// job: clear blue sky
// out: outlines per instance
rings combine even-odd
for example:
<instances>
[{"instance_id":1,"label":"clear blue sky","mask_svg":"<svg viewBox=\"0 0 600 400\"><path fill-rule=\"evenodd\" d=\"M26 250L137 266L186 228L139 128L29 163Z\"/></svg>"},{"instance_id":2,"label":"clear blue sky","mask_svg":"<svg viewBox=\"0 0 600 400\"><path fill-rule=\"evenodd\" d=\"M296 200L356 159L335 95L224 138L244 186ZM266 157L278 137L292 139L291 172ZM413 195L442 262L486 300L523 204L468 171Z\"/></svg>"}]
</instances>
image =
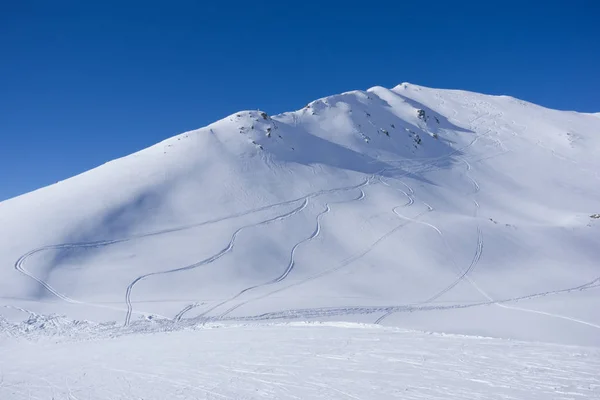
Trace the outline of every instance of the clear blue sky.
<instances>
[{"instance_id":1,"label":"clear blue sky","mask_svg":"<svg viewBox=\"0 0 600 400\"><path fill-rule=\"evenodd\" d=\"M391 87L404 81L439 88L457 88L494 94L506 94L554 108L591 112L600 112L600 1L432 1L218 1L18 1L0 1L0 200L50 184L148 146L180 132L197 128L242 109L263 109L272 114L297 109L316 98L353 89L365 89L375 85Z\"/></svg>"}]
</instances>

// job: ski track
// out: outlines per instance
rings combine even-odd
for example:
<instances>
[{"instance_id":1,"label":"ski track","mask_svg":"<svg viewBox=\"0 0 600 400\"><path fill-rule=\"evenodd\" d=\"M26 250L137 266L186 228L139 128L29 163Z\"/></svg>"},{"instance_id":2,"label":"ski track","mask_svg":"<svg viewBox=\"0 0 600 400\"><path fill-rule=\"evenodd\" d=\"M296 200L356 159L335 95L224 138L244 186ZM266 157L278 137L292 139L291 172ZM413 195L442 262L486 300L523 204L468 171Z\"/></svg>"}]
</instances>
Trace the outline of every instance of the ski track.
<instances>
[{"instance_id":1,"label":"ski track","mask_svg":"<svg viewBox=\"0 0 600 400\"><path fill-rule=\"evenodd\" d=\"M511 309L517 311L534 313L562 319L578 323L600 329L600 325L595 324L578 319L558 314L512 306L507 305L502 301L497 302L465 273L462 278L466 278L471 285L481 294L493 304L502 308ZM480 227L478 225L478 243L476 252L472 264L471 262L470 271L474 268L473 262L478 263L483 247L483 241ZM467 176L473 183L475 190L475 194L479 192L480 188L476 180L473 179L469 174L471 167L467 160L460 158L467 166ZM597 279L576 289L580 290L592 287L592 285L598 281ZM476 199L472 199L475 206L475 211L474 216L477 217L480 206Z\"/></svg>"},{"instance_id":2,"label":"ski track","mask_svg":"<svg viewBox=\"0 0 600 400\"><path fill-rule=\"evenodd\" d=\"M413 304L421 305L430 303L436 300L451 290L464 280L467 275L473 271L480 260L483 249L483 240L480 229L478 229L478 239L476 251L472 260L468 268L463 271L453 282L443 289L427 299L421 302L415 303ZM433 225L422 221L414 221L414 222L428 226L435 230L442 238L448 249L450 248L441 231ZM393 314L395 311L389 311L377 319L374 323L379 324L386 318ZM451 255L452 251L450 250L450 256L455 268L457 268L456 264ZM401 218L410 219L403 216L397 215Z\"/></svg>"},{"instance_id":3,"label":"ski track","mask_svg":"<svg viewBox=\"0 0 600 400\"><path fill-rule=\"evenodd\" d=\"M414 198L413 196L414 192L412 188L404 183L400 181L399 182L405 186L410 190L407 192L403 190L392 186L386 182L384 181L382 176L379 176L379 181L384 185L392 188L402 193L407 197L408 201L408 203L404 206L409 206L413 204L414 204Z\"/></svg>"},{"instance_id":4,"label":"ski track","mask_svg":"<svg viewBox=\"0 0 600 400\"><path fill-rule=\"evenodd\" d=\"M470 163L465 159L461 157L460 160L466 165L467 169L466 174L465 174L469 180L470 180L474 187L475 192L473 193L475 194L479 192L480 191L480 187L477 181L473 178L471 176L469 173L470 172L472 168Z\"/></svg>"},{"instance_id":5,"label":"ski track","mask_svg":"<svg viewBox=\"0 0 600 400\"><path fill-rule=\"evenodd\" d=\"M542 292L516 297L497 300L491 300L464 304L442 305L425 305L413 304L386 306L361 306L331 307L300 309L292 309L266 313L250 316L231 318L226 319L233 321L254 321L280 319L296 319L326 317L348 315L371 314L379 312L405 312L428 311L459 309L493 305L504 305L507 303L515 302L576 291L581 291L588 290L600 287L600 277L589 282L575 287L551 291ZM548 315L563 318L572 321L579 322L592 327L598 327L597 325L587 322L568 317L560 316L551 313L539 312ZM534 310L527 310L533 312L537 312Z\"/></svg>"},{"instance_id":6,"label":"ski track","mask_svg":"<svg viewBox=\"0 0 600 400\"><path fill-rule=\"evenodd\" d=\"M425 300L415 304L426 304L431 303L450 291L465 279L474 269L480 260L483 249L483 238L481 230L479 226L477 228L477 244L474 256L468 268L461 272L452 256L453 252L440 229L433 225L422 221L414 221L420 224L430 227L436 231L441 238L447 248L450 259L457 271L459 271L459 275L456 280L437 293ZM469 162L463 158L459 159L464 162L466 167L466 177L472 182L475 191L474 194L478 193L480 189L479 185L476 180L471 177L469 173L472 168ZM375 320L374 324L380 324L388 317L397 311L388 311ZM473 198L472 200L476 206L475 211L475 217L477 217L477 212L480 206L478 202ZM400 218L407 218L400 215L396 213ZM474 284L471 278L468 281ZM430 209L432 208L426 204Z\"/></svg>"},{"instance_id":7,"label":"ski track","mask_svg":"<svg viewBox=\"0 0 600 400\"><path fill-rule=\"evenodd\" d=\"M195 268L198 263L176 269L149 274L137 278L126 288L126 309L100 304L86 302L74 299L62 293L55 289L49 284L28 271L24 266L27 259L36 254L44 251L64 249L85 248L97 248L130 241L132 240L155 236L176 232L216 223L244 216L278 207L295 203L302 200L307 201L309 199L328 194L351 190L363 187L371 183L372 179L378 174L385 170L381 171L372 175L359 184L338 188L326 189L314 192L302 197L257 208L223 217L188 225L149 232L124 238L94 241L88 242L76 242L45 246L31 250L23 255L16 261L14 266L17 271L37 282L52 294L58 298L66 302L126 312L125 323L129 324L132 314L149 315L149 313L139 312L133 311L130 300L131 290L134 285L141 280L149 276ZM164 318L168 318L153 313L151 314Z\"/></svg>"},{"instance_id":8,"label":"ski track","mask_svg":"<svg viewBox=\"0 0 600 400\"><path fill-rule=\"evenodd\" d=\"M406 222L401 223L380 237L374 242L369 245L366 249L344 260L337 266L326 270L289 285L275 290L254 298L250 299L235 306L221 314L218 318L221 319L236 309L250 302L266 298L274 294L279 293L290 288L301 285L314 280L338 271L350 265L363 257L372 251L379 244L390 237L396 232L410 222L414 221L427 212L433 211L432 209L425 212L422 212L413 219ZM396 206L393 210L400 207L405 207L403 206Z\"/></svg>"},{"instance_id":9,"label":"ski track","mask_svg":"<svg viewBox=\"0 0 600 400\"><path fill-rule=\"evenodd\" d=\"M546 312L537 310L527 309L519 307L511 306L504 304L500 303L496 303L496 305L507 309L538 314L566 320L577 323L600 329L600 325L589 322L579 319L559 314Z\"/></svg>"},{"instance_id":10,"label":"ski track","mask_svg":"<svg viewBox=\"0 0 600 400\"><path fill-rule=\"evenodd\" d=\"M453 282L441 291L435 294L435 295L424 301L424 303L429 303L434 301L445 294L452 289L462 281L468 274L472 272L478 263L481 257L483 250L483 239L482 234L480 229L478 227L477 232L477 245L475 253L471 262L467 269Z\"/></svg>"},{"instance_id":11,"label":"ski track","mask_svg":"<svg viewBox=\"0 0 600 400\"><path fill-rule=\"evenodd\" d=\"M354 199L340 201L336 202L326 203L325 210L319 213L316 218L316 227L312 234L298 242L293 246L290 252L289 261L287 266L283 273L278 277L266 282L248 287L239 292L235 295L216 305L201 313L198 317L202 317L225 304L236 299L245 293L254 289L274 284L281 282L291 273L295 266L295 255L298 247L315 239L321 233L321 221L325 214L330 213L332 204L340 204L362 200L365 196L364 190L360 189L360 195ZM241 303L227 310L221 315L225 315L233 311L246 303ZM180 320L186 312L192 309L186 307L188 310L182 310L175 318L176 321Z\"/></svg>"},{"instance_id":12,"label":"ski track","mask_svg":"<svg viewBox=\"0 0 600 400\"><path fill-rule=\"evenodd\" d=\"M537 140L535 145L551 153L553 157L557 158L559 160L566 162L571 163L577 167L581 172L592 175L596 179L600 180L600 175L596 171L592 171L583 167L582 168L580 163L568 157L562 155L558 153L553 149L545 145L541 140Z\"/></svg>"},{"instance_id":13,"label":"ski track","mask_svg":"<svg viewBox=\"0 0 600 400\"><path fill-rule=\"evenodd\" d=\"M468 277L467 278L472 286L487 299L489 304L493 304L499 307L517 311L533 313L547 316L562 319L581 324L600 329L600 325L595 324L579 319L559 314L546 312L537 310L526 309L524 308L506 305L507 301L496 301L478 285ZM534 297L529 297L517 298L516 301L526 299L544 296L548 294L555 294L569 292L577 290L581 291L594 288L600 286L600 277L589 282L571 289L565 289L553 292L548 292L541 295L534 295Z\"/></svg>"},{"instance_id":14,"label":"ski track","mask_svg":"<svg viewBox=\"0 0 600 400\"><path fill-rule=\"evenodd\" d=\"M405 207L414 204L414 197L413 199L414 190L408 185L403 182L399 181L402 184L408 189L408 193L400 189L393 187L384 181L380 174L377 179L386 186L391 187L403 193L409 200L407 204L402 206ZM292 286L295 286L301 283L297 283L269 293L260 297L242 302L230 308L218 316L222 318L237 309L251 301L264 298L274 293L279 292ZM225 303L233 300L249 290L259 287L281 282L283 279L272 281L265 284L255 286L245 289L233 297L221 303L199 315L198 317L202 317L211 311ZM309 277L308 280L300 281L303 283L309 280L317 279L315 277ZM429 210L429 211L433 211L432 207L425 203ZM361 200L364 196L364 191L360 198L355 200ZM395 207L392 211L397 215L396 209ZM320 277L324 275L322 273L317 275ZM179 318L180 319L183 314L180 313ZM292 252L292 258L293 256L293 250Z\"/></svg>"},{"instance_id":15,"label":"ski track","mask_svg":"<svg viewBox=\"0 0 600 400\"><path fill-rule=\"evenodd\" d=\"M35 313L27 309L15 306L9 305L0 305L0 307L16 310L27 314L31 316L33 316L38 315Z\"/></svg>"},{"instance_id":16,"label":"ski track","mask_svg":"<svg viewBox=\"0 0 600 400\"><path fill-rule=\"evenodd\" d=\"M239 228L233 233L227 246L215 254L207 258L192 264L182 267L145 274L138 277L129 284L126 290L126 294L125 299L127 307L127 312L124 325L128 325L130 321L132 312L131 293L134 287L138 282L151 276L161 275L165 274L179 272L194 269L201 266L207 265L219 259L233 250L238 235L243 231L249 228L265 225L273 222L282 220L292 216L300 212L306 208L310 199L306 197L300 206L290 211L272 218L267 219L259 222L243 226Z\"/></svg>"},{"instance_id":17,"label":"ski track","mask_svg":"<svg viewBox=\"0 0 600 400\"><path fill-rule=\"evenodd\" d=\"M61 293L53 288L53 287L43 280L37 277L24 268L25 261L30 257L35 254L42 251L52 249L62 249L75 248L69 245L59 245L55 246L47 246L43 248L33 250L20 257L15 264L15 269L24 275L36 281L49 292L58 298L66 302L73 304L77 304L99 308L108 309L110 310L127 312L127 309L120 307L110 306L110 305L87 302L74 299ZM76 247L97 247L97 242L93 244L87 244L75 246ZM134 312L145 317L151 313L139 312ZM151 314L162 318L167 318L167 317L154 313ZM116 243L120 241L112 241L108 244Z\"/></svg>"},{"instance_id":18,"label":"ski track","mask_svg":"<svg viewBox=\"0 0 600 400\"><path fill-rule=\"evenodd\" d=\"M506 309L510 309L518 311L534 313L551 317L562 319L600 329L600 325L571 317L558 314L512 306L505 304L522 300L526 300L544 296L565 293L569 293L575 291L581 291L595 288L600 286L600 277L581 285L571 288L564 289L539 293L501 300L495 300L467 275L473 268L479 260L483 247L483 241L481 237L478 238L478 248L470 267L462 277L467 280L479 292L489 301L477 303L469 305L450 306L433 309L466 308L484 305L495 305ZM406 310L393 308L390 310L386 310L384 314L374 323L378 324L390 315L397 312ZM430 310L430 308L425 309L421 308L417 310ZM416 311L412 307L409 311ZM424 303L434 301L431 299ZM418 305L423 303L415 303ZM433 296L437 298L440 296ZM455 283L452 287L456 286ZM411 305L405 307L411 307Z\"/></svg>"},{"instance_id":19,"label":"ski track","mask_svg":"<svg viewBox=\"0 0 600 400\"><path fill-rule=\"evenodd\" d=\"M38 253L46 251L67 249L84 248L97 248L144 238L156 236L191 229L245 216L283 206L319 196L362 187L369 183L375 175L375 174L360 183L352 186L328 189L312 192L305 196L294 199L268 205L223 217L192 224L149 232L118 239L112 239L84 242L79 242L65 243L40 247L29 251L18 258L14 265L15 270L35 281L56 297L66 302L114 310L127 312L129 308L126 309L81 301L72 298L56 290L49 284L28 271L24 266L27 259ZM131 312L135 314L148 315L148 313Z\"/></svg>"}]
</instances>

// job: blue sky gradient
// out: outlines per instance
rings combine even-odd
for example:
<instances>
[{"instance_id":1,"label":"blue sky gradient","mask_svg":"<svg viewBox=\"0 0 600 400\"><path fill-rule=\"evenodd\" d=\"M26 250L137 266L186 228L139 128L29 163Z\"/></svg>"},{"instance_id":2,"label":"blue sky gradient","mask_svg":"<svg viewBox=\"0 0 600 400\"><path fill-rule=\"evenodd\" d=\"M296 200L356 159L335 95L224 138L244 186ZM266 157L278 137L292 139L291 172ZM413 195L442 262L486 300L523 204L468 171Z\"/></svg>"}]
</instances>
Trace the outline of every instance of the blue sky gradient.
<instances>
[{"instance_id":1,"label":"blue sky gradient","mask_svg":"<svg viewBox=\"0 0 600 400\"><path fill-rule=\"evenodd\" d=\"M272 114L297 109L316 98L353 89L365 89L377 85L391 87L404 81L426 86L510 95L553 108L592 112L600 112L600 2L594 1L411 1L360 2L344 1L255 1L251 2L145 1L22 1L0 4L0 201L61 180L148 146L181 132L198 128L239 110L260 108Z\"/></svg>"}]
</instances>

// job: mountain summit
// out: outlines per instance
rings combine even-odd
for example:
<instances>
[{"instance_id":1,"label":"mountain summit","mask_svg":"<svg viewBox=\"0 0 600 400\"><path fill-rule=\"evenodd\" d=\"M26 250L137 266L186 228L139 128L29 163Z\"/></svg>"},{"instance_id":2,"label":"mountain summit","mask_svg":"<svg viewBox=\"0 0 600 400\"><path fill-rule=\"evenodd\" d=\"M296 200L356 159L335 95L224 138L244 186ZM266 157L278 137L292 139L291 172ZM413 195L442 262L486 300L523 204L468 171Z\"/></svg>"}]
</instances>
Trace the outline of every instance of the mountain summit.
<instances>
[{"instance_id":1,"label":"mountain summit","mask_svg":"<svg viewBox=\"0 0 600 400\"><path fill-rule=\"evenodd\" d=\"M203 128L180 134L146 149L58 183L0 203L0 290L4 323L17 328L47 320L76 329L75 319L99 323L114 321L129 327L152 323L185 324L207 321L243 321L302 320L366 322L422 330L599 346L600 219L593 217L600 212L600 119L597 115L553 110L506 96L492 96L456 90L440 90L404 83L392 89L378 87L331 96L311 102L302 109L273 116L266 111L241 111Z\"/></svg>"}]
</instances>

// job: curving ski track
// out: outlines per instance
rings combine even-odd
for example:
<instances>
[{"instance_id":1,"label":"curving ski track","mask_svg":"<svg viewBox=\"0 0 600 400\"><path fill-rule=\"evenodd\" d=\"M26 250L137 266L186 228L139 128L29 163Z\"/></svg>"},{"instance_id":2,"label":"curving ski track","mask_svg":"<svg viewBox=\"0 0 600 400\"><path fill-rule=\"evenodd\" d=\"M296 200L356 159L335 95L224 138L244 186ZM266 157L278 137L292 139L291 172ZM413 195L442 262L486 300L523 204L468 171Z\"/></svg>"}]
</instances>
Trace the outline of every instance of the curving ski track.
<instances>
[{"instance_id":1,"label":"curving ski track","mask_svg":"<svg viewBox=\"0 0 600 400\"><path fill-rule=\"evenodd\" d=\"M431 297L424 301L424 303L429 303L434 301L445 294L452 289L457 285L470 273L474 270L480 259L483 251L483 239L482 234L480 229L478 227L477 232L478 235L477 240L477 245L475 253L471 262L468 268L453 282L445 288Z\"/></svg>"},{"instance_id":2,"label":"curving ski track","mask_svg":"<svg viewBox=\"0 0 600 400\"><path fill-rule=\"evenodd\" d=\"M62 293L55 289L49 284L28 271L24 266L27 259L36 254L45 251L65 249L84 248L97 248L144 238L156 236L200 227L228 220L245 216L298 202L306 199L328 194L359 188L369 184L375 175L375 174L355 185L337 188L327 189L313 192L298 198L268 205L241 212L231 214L227 216L212 219L201 222L158 230L117 239L112 239L84 242L74 242L43 246L29 251L18 258L14 265L14 269L37 282L49 292L58 298L66 302L77 304L84 304L90 306L125 311L125 309L98 304L85 302L74 299ZM139 313L146 316L149 313Z\"/></svg>"},{"instance_id":3,"label":"curving ski track","mask_svg":"<svg viewBox=\"0 0 600 400\"><path fill-rule=\"evenodd\" d=\"M457 279L443 289L427 299L415 304L427 304L436 300L451 290L464 280L474 269L480 260L483 249L483 237L479 225L477 228L477 244L474 256L468 268L461 272L459 272ZM449 253L450 258L456 270L460 271L452 255L453 252L440 229L433 225L422 221L414 221L423 225L428 226L435 230L442 239ZM471 177L469 173L471 166L468 161L463 158L459 159L466 164L466 177L472 182L475 191L474 194L478 193L480 189L479 185L476 180ZM388 311L375 320L374 324L378 324L397 311ZM480 206L476 199L472 199L476 207L474 216L477 217L477 212ZM397 213L398 217L407 219L407 218ZM474 286L474 283L470 278L469 280ZM427 203L426 205L431 209L431 208Z\"/></svg>"},{"instance_id":4,"label":"curving ski track","mask_svg":"<svg viewBox=\"0 0 600 400\"><path fill-rule=\"evenodd\" d=\"M404 183L400 181L399 182L405 186L410 190L407 192L403 190L392 186L386 182L384 181L382 176L377 177L381 183L386 186L394 189L401 192L402 193L407 197L408 201L408 203L404 206L409 206L413 204L414 204L414 198L413 196L414 192L412 188Z\"/></svg>"},{"instance_id":5,"label":"curving ski track","mask_svg":"<svg viewBox=\"0 0 600 400\"><path fill-rule=\"evenodd\" d=\"M321 220L323 216L331 211L330 205L335 204L341 204L349 202L358 201L362 200L365 196L364 190L360 189L360 194L357 198L353 199L329 203L326 202L325 209L316 216L316 227L312 234L308 237L296 243L293 247L290 253L290 259L287 268L280 276L265 283L254 285L244 289L232 297L210 308L199 315L201 317L229 302L234 300L243 294L254 289L277 283L283 281L291 272L295 265L295 252L299 246L312 240L320 234L321 230ZM177 314L174 319L177 321L181 320L184 314L195 307L188 306ZM228 313L246 303L242 303L224 312Z\"/></svg>"},{"instance_id":6,"label":"curving ski track","mask_svg":"<svg viewBox=\"0 0 600 400\"><path fill-rule=\"evenodd\" d=\"M344 260L337 266L308 277L302 280L254 298L241 303L233 307L221 314L218 318L223 318L236 309L252 301L260 300L293 287L298 286L322 277L329 274L336 272L360 259L375 249L376 246L391 236L397 231L408 224L410 222L414 221L427 212L431 211L430 209L429 211L425 211L419 214L413 219L398 225L380 237L374 242L369 245L366 249ZM396 209L403 206L398 206L393 209L394 213Z\"/></svg>"},{"instance_id":7,"label":"curving ski track","mask_svg":"<svg viewBox=\"0 0 600 400\"><path fill-rule=\"evenodd\" d=\"M131 293L135 285L140 281L148 277L153 276L184 271L189 270L212 263L233 250L237 238L240 233L246 229L259 226L264 225L290 217L302 211L308 204L308 198L305 198L302 204L298 207L288 212L266 220L240 227L233 233L227 246L215 254L203 260L186 266L172 269L145 274L140 276L130 283L127 288L126 291L125 299L127 307L127 312L124 325L128 325L130 321L132 312Z\"/></svg>"},{"instance_id":8,"label":"curving ski track","mask_svg":"<svg viewBox=\"0 0 600 400\"><path fill-rule=\"evenodd\" d=\"M116 240L114 241L93 242L75 245L70 244L47 246L33 250L21 256L15 263L14 268L21 273L37 282L49 292L58 298L68 303L84 305L94 307L126 312L127 310L121 307L110 306L105 304L100 304L87 302L74 299L58 291L46 282L25 269L24 265L27 259L37 253L48 250L87 247L96 247L121 242L124 240ZM168 319L167 317L155 313L137 312L135 313L144 316L151 314L157 317Z\"/></svg>"}]
</instances>

